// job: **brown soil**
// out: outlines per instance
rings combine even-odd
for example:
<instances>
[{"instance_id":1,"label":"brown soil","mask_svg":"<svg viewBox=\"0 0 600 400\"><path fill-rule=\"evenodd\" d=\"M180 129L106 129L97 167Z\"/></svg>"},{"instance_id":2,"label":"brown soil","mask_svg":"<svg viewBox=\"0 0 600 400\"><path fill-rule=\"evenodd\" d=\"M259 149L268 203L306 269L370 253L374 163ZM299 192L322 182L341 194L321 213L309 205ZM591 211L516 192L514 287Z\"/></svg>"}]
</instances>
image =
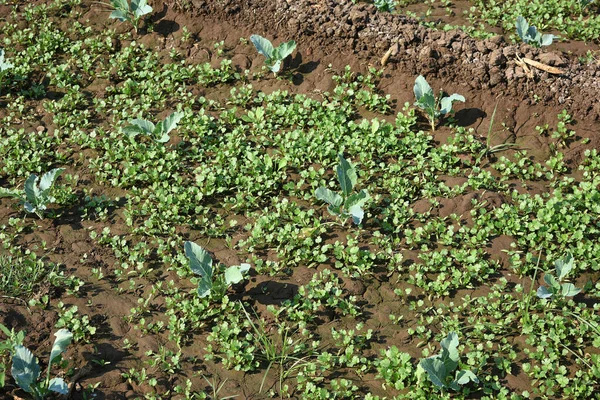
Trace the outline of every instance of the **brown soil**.
<instances>
[{"instance_id":1,"label":"brown soil","mask_svg":"<svg viewBox=\"0 0 600 400\"><path fill-rule=\"evenodd\" d=\"M286 89L298 93L328 92L334 87L328 65L339 71L349 64L356 71L366 72L368 66L380 68L381 57L392 48L380 86L381 90L392 95L398 112L405 102L414 102L412 89L416 75L424 74L432 87L463 94L468 102L458 106L456 117L459 124L474 128L483 138L487 135L493 111L498 105L493 130L497 134L491 144L501 143L508 138L543 160L547 154L550 138L540 136L535 129L536 125L556 124L558 113L565 108L574 118L577 135L592 139L588 145L574 144L566 154L573 166L578 164L586 148L598 148L600 124L600 71L597 65L582 65L575 56L556 51L509 44L500 36L484 41L477 41L458 31L444 32L432 31L405 17L378 12L373 5L336 0L221 0L173 0L165 2L152 1L154 33L140 32L140 41L165 53L175 46L193 62L216 61L213 43L224 40L227 55L240 70L260 68L264 60L250 44L239 42L255 33L277 41L295 39L299 48L289 65L295 75ZM82 398L77 389L100 381L100 398L110 399L131 398L142 395L148 388L131 385L120 375L133 367L148 367L140 361L147 350L156 351L166 335L143 335L124 319L140 297L148 298L148 288L137 286L118 295L114 287L128 288L127 282L119 283L106 279L99 281L91 277L91 268L102 268L108 275L115 262L113 254L97 247L89 237L89 231L102 232L102 224L63 219L38 222L39 227L23 236L21 242L29 248L42 247L42 241L47 242L49 260L66 265L67 273L79 276L87 283L77 297L62 293L48 293L52 303L58 298L66 304L79 306L80 312L90 315L98 329L93 344L72 346L68 353L73 365L88 372L81 376L72 398ZM389 323L389 315L410 315L407 305L398 303L396 280L374 279L367 284L348 279L345 288L368 303L366 327L376 330L386 345L407 343L412 340L400 326ZM26 343L37 355L51 346L57 314L37 308L30 310L18 301L0 298L0 323L28 331ZM244 299L252 299L259 312L268 304L276 304L295 295L298 286L307 283L315 270L301 267L287 278L254 277L245 289ZM238 398L258 399L262 375L230 371L206 361L206 374L226 383L220 395L239 394ZM469 215L472 195L442 200L432 215ZM87 11L82 21L90 20L95 29L113 25L118 32L127 29L124 25L106 21L107 14L96 2L86 1L83 6ZM244 260L222 242L212 240L205 245L221 262L230 265ZM563 75L554 75L532 68L529 76L516 62L518 55L562 69ZM489 252L507 269L507 257L501 250L509 247L506 238L497 238ZM123 217L118 211L112 217L110 225L112 235L128 232ZM8 201L2 201L1 222L21 215ZM280 88L282 83L276 80L266 80L254 86L266 93ZM512 390L528 388L527 378L519 375L506 382ZM205 342L184 348L185 355L202 357ZM377 394L385 395L377 381L365 377L361 383ZM323 316L322 330L344 324L332 316ZM105 83L95 82L84 89L101 97ZM216 89L204 94L208 98L225 98L229 88L224 91ZM481 194L490 204L502 202L500 194ZM195 39L190 43L180 41L184 25ZM122 347L124 338L137 343L137 347L125 351ZM414 357L420 357L422 349L403 345ZM435 139L444 142L449 130L441 128ZM207 386L202 379L195 377L196 390ZM101 358L110 363L101 367L91 361ZM151 301L151 308L160 309L161 299ZM158 387L167 391L169 380L160 382ZM267 385L276 385L275 375L267 379ZM11 386L10 393L15 396L24 394ZM417 323L407 318L406 327ZM80 263L85 253L88 260Z\"/></svg>"}]
</instances>

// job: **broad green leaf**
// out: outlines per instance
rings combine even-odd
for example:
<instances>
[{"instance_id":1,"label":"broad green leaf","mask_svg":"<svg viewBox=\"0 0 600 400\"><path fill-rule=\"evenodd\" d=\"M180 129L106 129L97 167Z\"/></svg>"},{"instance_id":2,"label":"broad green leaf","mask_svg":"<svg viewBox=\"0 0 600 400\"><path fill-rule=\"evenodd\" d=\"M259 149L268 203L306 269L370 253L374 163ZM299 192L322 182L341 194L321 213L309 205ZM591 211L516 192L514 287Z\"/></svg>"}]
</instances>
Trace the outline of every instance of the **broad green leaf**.
<instances>
[{"instance_id":1,"label":"broad green leaf","mask_svg":"<svg viewBox=\"0 0 600 400\"><path fill-rule=\"evenodd\" d=\"M357 181L357 174L355 168L344 158L342 154L339 154L340 163L337 167L337 176L344 196L349 196L351 192Z\"/></svg>"},{"instance_id":2,"label":"broad green leaf","mask_svg":"<svg viewBox=\"0 0 600 400\"><path fill-rule=\"evenodd\" d=\"M556 38L556 36L551 34L543 34L541 38L541 46L548 46L552 44L554 38Z\"/></svg>"},{"instance_id":3,"label":"broad green leaf","mask_svg":"<svg viewBox=\"0 0 600 400\"><path fill-rule=\"evenodd\" d=\"M152 7L147 4L147 0L132 0L130 9L133 13L136 19L147 14L151 13L153 11Z\"/></svg>"},{"instance_id":4,"label":"broad green leaf","mask_svg":"<svg viewBox=\"0 0 600 400\"><path fill-rule=\"evenodd\" d=\"M128 12L121 10L113 10L109 16L110 19L116 19L120 21L121 22L128 21L129 19Z\"/></svg>"},{"instance_id":5,"label":"broad green leaf","mask_svg":"<svg viewBox=\"0 0 600 400\"><path fill-rule=\"evenodd\" d=\"M479 381L477 377L472 371L468 370L461 370L456 372L455 381L457 384L462 385L468 384L470 382L478 383Z\"/></svg>"},{"instance_id":6,"label":"broad green leaf","mask_svg":"<svg viewBox=\"0 0 600 400\"><path fill-rule=\"evenodd\" d=\"M428 377L432 383L436 386L440 388L446 388L446 382L447 372L444 363L436 357L432 357L421 360L419 364L427 374Z\"/></svg>"},{"instance_id":7,"label":"broad green leaf","mask_svg":"<svg viewBox=\"0 0 600 400\"><path fill-rule=\"evenodd\" d=\"M557 260L554 264L556 269L557 277L559 281L563 280L569 273L572 269L574 265L574 259L572 255L568 254L562 259Z\"/></svg>"},{"instance_id":8,"label":"broad green leaf","mask_svg":"<svg viewBox=\"0 0 600 400\"><path fill-rule=\"evenodd\" d=\"M319 187L315 192L317 199L324 201L329 204L338 207L342 205L343 199L340 195L334 192L329 189L324 187Z\"/></svg>"},{"instance_id":9,"label":"broad green leaf","mask_svg":"<svg viewBox=\"0 0 600 400\"><path fill-rule=\"evenodd\" d=\"M517 33L521 39L525 42L526 42L526 37L528 33L529 27L529 25L525 18L521 16L518 16L516 22L516 29Z\"/></svg>"},{"instance_id":10,"label":"broad green leaf","mask_svg":"<svg viewBox=\"0 0 600 400\"><path fill-rule=\"evenodd\" d=\"M49 381L49 383L48 390L53 391L53 392L65 395L69 392L68 386L62 378L54 378Z\"/></svg>"},{"instance_id":11,"label":"broad green leaf","mask_svg":"<svg viewBox=\"0 0 600 400\"><path fill-rule=\"evenodd\" d=\"M548 290L545 286L541 286L537 289L536 293L537 297L542 299L546 299L552 297L553 293Z\"/></svg>"},{"instance_id":12,"label":"broad green leaf","mask_svg":"<svg viewBox=\"0 0 600 400\"><path fill-rule=\"evenodd\" d=\"M274 48L271 42L267 39L259 35L254 34L250 36L250 39L259 53L266 57L269 61L273 56ZM272 72L278 72L279 68L277 70Z\"/></svg>"},{"instance_id":13,"label":"broad green leaf","mask_svg":"<svg viewBox=\"0 0 600 400\"><path fill-rule=\"evenodd\" d=\"M544 277L544 281L547 283L550 288L551 291L555 293L559 291L560 291L560 284L552 274L546 274Z\"/></svg>"},{"instance_id":14,"label":"broad green leaf","mask_svg":"<svg viewBox=\"0 0 600 400\"><path fill-rule=\"evenodd\" d=\"M250 268L250 264L243 263L239 266L231 266L225 270L225 281L227 285L236 284L244 280L244 275L248 272Z\"/></svg>"},{"instance_id":15,"label":"broad green leaf","mask_svg":"<svg viewBox=\"0 0 600 400\"><path fill-rule=\"evenodd\" d=\"M443 116L444 115L448 114L452 109L452 104L456 101L465 102L465 98L461 95L455 93L448 97L445 97L441 99L440 106L440 112Z\"/></svg>"},{"instance_id":16,"label":"broad green leaf","mask_svg":"<svg viewBox=\"0 0 600 400\"><path fill-rule=\"evenodd\" d=\"M440 361L444 362L445 369L448 373L452 372L458 367L459 357L458 349L457 348L459 343L457 334L453 332L450 332L447 337L440 342L442 349L440 356L439 354Z\"/></svg>"},{"instance_id":17,"label":"broad green leaf","mask_svg":"<svg viewBox=\"0 0 600 400\"><path fill-rule=\"evenodd\" d=\"M203 298L209 296L212 288L212 281L203 277L202 277L198 285L198 294L200 298Z\"/></svg>"},{"instance_id":18,"label":"broad green leaf","mask_svg":"<svg viewBox=\"0 0 600 400\"><path fill-rule=\"evenodd\" d=\"M581 288L576 288L574 284L570 283L563 283L561 286L561 292L563 297L571 297L576 295L581 292Z\"/></svg>"},{"instance_id":19,"label":"broad green leaf","mask_svg":"<svg viewBox=\"0 0 600 400\"><path fill-rule=\"evenodd\" d=\"M351 216L353 221L356 225L360 225L364 217L364 210L363 210L361 205L357 204L355 204L348 209L348 212Z\"/></svg>"},{"instance_id":20,"label":"broad green leaf","mask_svg":"<svg viewBox=\"0 0 600 400\"><path fill-rule=\"evenodd\" d=\"M158 123L154 131L155 134L167 134L176 127L179 121L183 118L184 114L181 112L173 112L162 121Z\"/></svg>"},{"instance_id":21,"label":"broad green leaf","mask_svg":"<svg viewBox=\"0 0 600 400\"><path fill-rule=\"evenodd\" d=\"M38 381L40 374L40 368L37 361L31 351L22 345L16 346L12 361L12 366L11 373L13 378L24 391L31 393L32 391L31 385Z\"/></svg>"},{"instance_id":22,"label":"broad green leaf","mask_svg":"<svg viewBox=\"0 0 600 400\"><path fill-rule=\"evenodd\" d=\"M56 179L65 169L63 168L55 168L50 171L45 173L42 177L39 185L39 189L43 192L44 192L50 189Z\"/></svg>"},{"instance_id":23,"label":"broad green leaf","mask_svg":"<svg viewBox=\"0 0 600 400\"><path fill-rule=\"evenodd\" d=\"M436 103L435 96L431 93L426 93L420 98L419 98L415 104L420 108L424 110L433 118L437 116Z\"/></svg>"},{"instance_id":24,"label":"broad green leaf","mask_svg":"<svg viewBox=\"0 0 600 400\"><path fill-rule=\"evenodd\" d=\"M68 345L70 344L73 337L72 333L66 329L60 329L54 334L56 338L52 347L49 361L51 365L56 357L63 353Z\"/></svg>"},{"instance_id":25,"label":"broad green leaf","mask_svg":"<svg viewBox=\"0 0 600 400\"><path fill-rule=\"evenodd\" d=\"M419 75L416 79L415 84L413 89L414 91L415 96L418 102L420 102L422 97L428 94L435 99L435 97L433 91L428 83L422 75Z\"/></svg>"},{"instance_id":26,"label":"broad green leaf","mask_svg":"<svg viewBox=\"0 0 600 400\"><path fill-rule=\"evenodd\" d=\"M156 127L153 123L147 120L143 119L134 119L129 121L130 124L137 127L144 133L149 135L155 132Z\"/></svg>"},{"instance_id":27,"label":"broad green leaf","mask_svg":"<svg viewBox=\"0 0 600 400\"><path fill-rule=\"evenodd\" d=\"M368 193L365 189L363 189L359 192L351 195L346 199L344 206L348 209L356 205L361 206L363 206L370 198L369 194Z\"/></svg>"},{"instance_id":28,"label":"broad green leaf","mask_svg":"<svg viewBox=\"0 0 600 400\"><path fill-rule=\"evenodd\" d=\"M286 57L293 53L296 47L296 45L295 41L291 40L291 41L284 43L280 44L277 48L274 49L273 54L273 58L283 61Z\"/></svg>"},{"instance_id":29,"label":"broad green leaf","mask_svg":"<svg viewBox=\"0 0 600 400\"><path fill-rule=\"evenodd\" d=\"M190 268L195 274L212 279L213 270L212 267L212 259L209 253L201 247L194 242L186 241L184 244L184 248L186 257L190 260Z\"/></svg>"},{"instance_id":30,"label":"broad green leaf","mask_svg":"<svg viewBox=\"0 0 600 400\"><path fill-rule=\"evenodd\" d=\"M147 132L138 126L136 125L130 125L122 128L122 132L127 135L130 139L134 139L138 134L147 134Z\"/></svg>"},{"instance_id":31,"label":"broad green leaf","mask_svg":"<svg viewBox=\"0 0 600 400\"><path fill-rule=\"evenodd\" d=\"M25 192L27 201L35 208L38 204L38 202L40 195L37 183L39 181L39 177L35 174L31 174L25 183Z\"/></svg>"}]
</instances>

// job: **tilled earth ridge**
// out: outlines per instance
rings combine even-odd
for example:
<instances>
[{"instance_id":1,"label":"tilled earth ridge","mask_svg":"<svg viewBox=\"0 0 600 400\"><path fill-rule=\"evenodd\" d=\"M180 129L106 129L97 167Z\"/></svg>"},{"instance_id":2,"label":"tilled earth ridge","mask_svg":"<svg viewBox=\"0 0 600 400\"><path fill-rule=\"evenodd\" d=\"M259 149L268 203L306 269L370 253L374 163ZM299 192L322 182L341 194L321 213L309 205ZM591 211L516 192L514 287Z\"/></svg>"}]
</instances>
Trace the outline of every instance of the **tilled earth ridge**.
<instances>
[{"instance_id":1,"label":"tilled earth ridge","mask_svg":"<svg viewBox=\"0 0 600 400\"><path fill-rule=\"evenodd\" d=\"M349 50L357 56L378 66L381 58L393 45L392 54L388 62L407 73L423 75L453 84L458 84L475 91L485 91L490 97L507 96L531 104L541 99L545 106L565 108L577 119L596 120L600 119L600 70L596 64L582 65L577 58L553 51L552 47L540 49L524 44L510 45L500 35L484 41L474 39L457 30L446 32L432 30L407 17L378 11L374 5L334 0L265 1L253 0L227 0L220 2L192 0L192 13L208 16L285 38L293 38L327 54L345 54ZM530 75L516 64L517 57L525 57L562 70L563 75L556 75L532 67Z\"/></svg>"}]
</instances>

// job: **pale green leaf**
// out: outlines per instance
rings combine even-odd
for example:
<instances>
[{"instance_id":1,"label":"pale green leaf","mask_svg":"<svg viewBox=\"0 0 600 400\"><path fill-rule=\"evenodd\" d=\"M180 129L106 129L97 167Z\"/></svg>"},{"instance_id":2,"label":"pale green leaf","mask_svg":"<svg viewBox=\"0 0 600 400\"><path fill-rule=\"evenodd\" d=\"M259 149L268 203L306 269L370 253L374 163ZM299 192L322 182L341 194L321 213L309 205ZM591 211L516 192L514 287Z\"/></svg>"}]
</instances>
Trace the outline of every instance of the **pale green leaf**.
<instances>
[{"instance_id":1,"label":"pale green leaf","mask_svg":"<svg viewBox=\"0 0 600 400\"><path fill-rule=\"evenodd\" d=\"M52 347L49 362L52 363L56 357L63 353L68 345L70 344L73 337L72 333L66 329L59 329L54 335L56 338Z\"/></svg>"},{"instance_id":2,"label":"pale green leaf","mask_svg":"<svg viewBox=\"0 0 600 400\"><path fill-rule=\"evenodd\" d=\"M39 186L39 188L41 192L45 192L50 189L50 188L53 184L58 176L66 169L62 168L55 168L50 171L46 172L42 177Z\"/></svg>"},{"instance_id":3,"label":"pale green leaf","mask_svg":"<svg viewBox=\"0 0 600 400\"><path fill-rule=\"evenodd\" d=\"M243 263L239 266L231 266L225 270L225 281L227 285L236 284L244 280L244 275L248 272L250 268L250 264Z\"/></svg>"},{"instance_id":4,"label":"pale green leaf","mask_svg":"<svg viewBox=\"0 0 600 400\"><path fill-rule=\"evenodd\" d=\"M418 102L420 102L423 97L428 93L431 97L435 97L433 91L428 83L422 75L420 75L416 78L415 83L413 88L415 96Z\"/></svg>"},{"instance_id":5,"label":"pale green leaf","mask_svg":"<svg viewBox=\"0 0 600 400\"><path fill-rule=\"evenodd\" d=\"M132 0L131 3L131 7L130 9L132 13L133 13L135 18L138 18L145 15L150 13L153 11L152 7L147 4L147 0Z\"/></svg>"},{"instance_id":6,"label":"pale green leaf","mask_svg":"<svg viewBox=\"0 0 600 400\"><path fill-rule=\"evenodd\" d=\"M434 385L440 388L446 388L446 382L447 372L444 363L436 357L432 357L421 360L419 364L424 371L426 372L429 379Z\"/></svg>"},{"instance_id":7,"label":"pale green leaf","mask_svg":"<svg viewBox=\"0 0 600 400\"><path fill-rule=\"evenodd\" d=\"M574 259L572 255L568 254L562 259L557 260L554 264L556 269L557 277L559 281L563 280L570 272L574 265Z\"/></svg>"},{"instance_id":8,"label":"pale green leaf","mask_svg":"<svg viewBox=\"0 0 600 400\"><path fill-rule=\"evenodd\" d=\"M452 107L453 103L457 101L464 102L465 98L461 95L455 93L450 96L442 98L440 104L440 114L445 115L452 111Z\"/></svg>"},{"instance_id":9,"label":"pale green leaf","mask_svg":"<svg viewBox=\"0 0 600 400\"><path fill-rule=\"evenodd\" d=\"M153 133L154 133L155 129L156 129L155 125L151 122L147 120L143 119L134 119L129 121L129 123L133 126L138 127L141 132L149 135Z\"/></svg>"},{"instance_id":10,"label":"pale green leaf","mask_svg":"<svg viewBox=\"0 0 600 400\"><path fill-rule=\"evenodd\" d=\"M537 297L542 299L546 299L552 297L553 293L548 290L545 286L541 286L537 289L536 293Z\"/></svg>"},{"instance_id":11,"label":"pale green leaf","mask_svg":"<svg viewBox=\"0 0 600 400\"><path fill-rule=\"evenodd\" d=\"M259 35L254 34L250 36L250 39L259 53L266 57L267 59L271 59L273 56L274 48L271 42L267 39Z\"/></svg>"},{"instance_id":12,"label":"pale green leaf","mask_svg":"<svg viewBox=\"0 0 600 400\"><path fill-rule=\"evenodd\" d=\"M62 378L54 378L49 381L49 384L48 389L53 392L65 395L69 393L68 385L65 382Z\"/></svg>"},{"instance_id":13,"label":"pale green leaf","mask_svg":"<svg viewBox=\"0 0 600 400\"><path fill-rule=\"evenodd\" d=\"M470 382L478 383L479 381L477 377L472 371L468 370L461 370L456 372L455 381L457 384L462 385L468 384Z\"/></svg>"},{"instance_id":14,"label":"pale green leaf","mask_svg":"<svg viewBox=\"0 0 600 400\"><path fill-rule=\"evenodd\" d=\"M40 367L32 352L22 345L16 346L12 361L12 365L11 374L18 385L26 392L31 393L32 390L31 385L38 381L40 374Z\"/></svg>"},{"instance_id":15,"label":"pale green leaf","mask_svg":"<svg viewBox=\"0 0 600 400\"><path fill-rule=\"evenodd\" d=\"M37 183L39 181L39 177L35 174L31 174L26 181L24 187L27 201L35 208L38 204L39 199L40 195Z\"/></svg>"},{"instance_id":16,"label":"pale green leaf","mask_svg":"<svg viewBox=\"0 0 600 400\"><path fill-rule=\"evenodd\" d=\"M273 54L273 58L277 59L278 60L283 60L288 56L292 54L296 47L296 45L295 41L291 40L291 41L280 44L276 49L275 47Z\"/></svg>"},{"instance_id":17,"label":"pale green leaf","mask_svg":"<svg viewBox=\"0 0 600 400\"><path fill-rule=\"evenodd\" d=\"M354 167L344 158L342 154L339 154L340 163L337 167L337 175L342 191L345 196L349 196L357 181L357 173Z\"/></svg>"},{"instance_id":18,"label":"pale green leaf","mask_svg":"<svg viewBox=\"0 0 600 400\"><path fill-rule=\"evenodd\" d=\"M128 12L120 10L113 10L109 16L110 19L116 19L120 21L121 22L128 21L129 19Z\"/></svg>"},{"instance_id":19,"label":"pale green leaf","mask_svg":"<svg viewBox=\"0 0 600 400\"><path fill-rule=\"evenodd\" d=\"M317 199L324 201L329 204L333 206L339 207L343 202L343 198L338 194L325 187L319 187L315 192Z\"/></svg>"},{"instance_id":20,"label":"pale green leaf","mask_svg":"<svg viewBox=\"0 0 600 400\"><path fill-rule=\"evenodd\" d=\"M574 284L570 283L563 283L561 286L561 292L563 297L571 297L576 295L581 292L581 288L576 288Z\"/></svg>"},{"instance_id":21,"label":"pale green leaf","mask_svg":"<svg viewBox=\"0 0 600 400\"><path fill-rule=\"evenodd\" d=\"M209 253L201 247L195 243L188 241L184 243L185 256L189 259L190 263L190 268L194 273L203 277L206 277L212 280L213 269L212 268L212 259Z\"/></svg>"}]
</instances>

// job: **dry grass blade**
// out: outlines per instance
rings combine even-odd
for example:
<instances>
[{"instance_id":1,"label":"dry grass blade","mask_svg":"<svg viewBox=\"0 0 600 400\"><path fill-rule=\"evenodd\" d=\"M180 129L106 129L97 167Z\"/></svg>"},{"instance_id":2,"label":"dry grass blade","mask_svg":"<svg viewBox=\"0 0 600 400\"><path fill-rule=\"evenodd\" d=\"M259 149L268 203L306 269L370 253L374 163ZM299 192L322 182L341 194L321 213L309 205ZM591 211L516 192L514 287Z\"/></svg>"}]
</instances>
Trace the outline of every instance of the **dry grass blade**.
<instances>
[{"instance_id":1,"label":"dry grass blade","mask_svg":"<svg viewBox=\"0 0 600 400\"><path fill-rule=\"evenodd\" d=\"M528 58L523 58L522 61L527 64L538 69L545 71L552 74L557 74L559 75L564 74L564 71L558 68L554 67L535 61Z\"/></svg>"}]
</instances>

